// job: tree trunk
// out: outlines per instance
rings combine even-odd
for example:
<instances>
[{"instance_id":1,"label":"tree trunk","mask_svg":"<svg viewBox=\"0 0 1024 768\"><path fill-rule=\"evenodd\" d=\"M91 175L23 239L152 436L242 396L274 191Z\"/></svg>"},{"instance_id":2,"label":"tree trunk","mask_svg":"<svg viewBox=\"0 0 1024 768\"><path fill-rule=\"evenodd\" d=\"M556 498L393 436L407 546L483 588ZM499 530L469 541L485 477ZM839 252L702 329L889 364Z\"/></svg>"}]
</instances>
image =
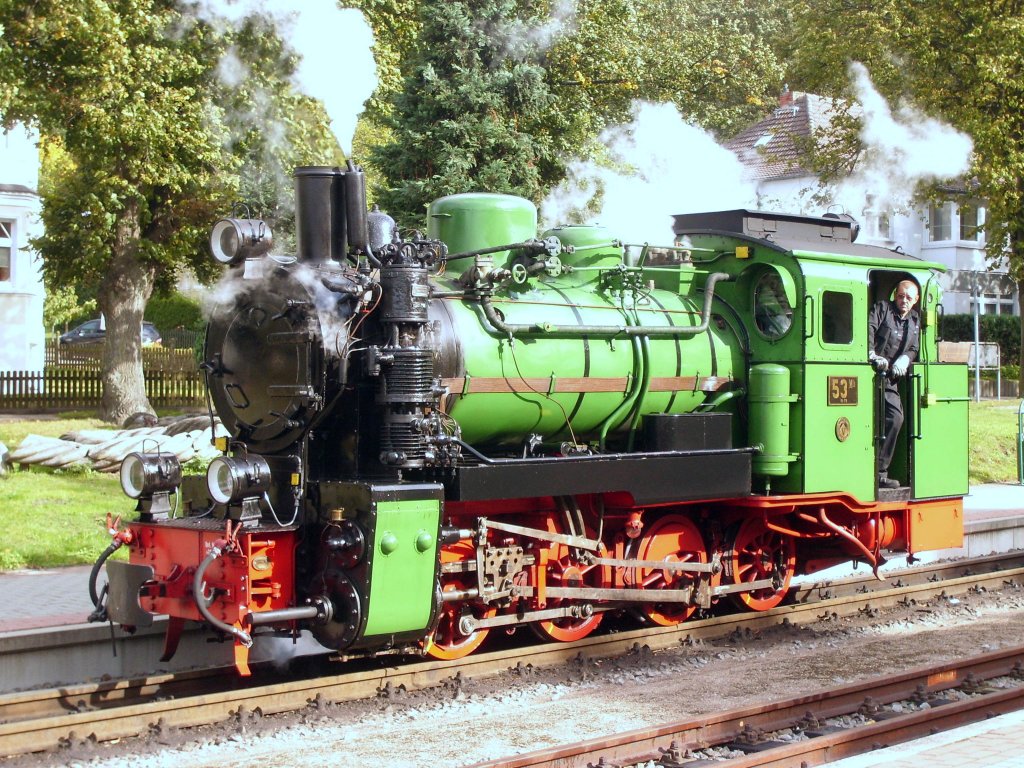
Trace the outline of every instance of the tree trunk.
<instances>
[{"instance_id":1,"label":"tree trunk","mask_svg":"<svg viewBox=\"0 0 1024 768\"><path fill-rule=\"evenodd\" d=\"M122 424L131 416L138 413L155 414L146 394L141 352L142 347L141 326L147 301L152 294L156 269L139 261L137 256L141 232L139 222L137 203L130 203L122 213L118 224L107 274L101 282L97 295L98 305L105 318L106 327L105 344L101 377L103 384L102 417L107 422Z\"/></svg>"}]
</instances>

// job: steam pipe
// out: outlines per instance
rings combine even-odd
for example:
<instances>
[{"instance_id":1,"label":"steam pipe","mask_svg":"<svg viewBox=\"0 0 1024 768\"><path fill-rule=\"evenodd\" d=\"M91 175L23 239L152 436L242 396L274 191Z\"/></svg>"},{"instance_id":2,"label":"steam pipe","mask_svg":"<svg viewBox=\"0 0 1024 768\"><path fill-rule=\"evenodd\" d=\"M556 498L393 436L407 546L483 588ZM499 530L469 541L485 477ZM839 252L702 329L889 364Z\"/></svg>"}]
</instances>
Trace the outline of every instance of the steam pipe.
<instances>
[{"instance_id":1,"label":"steam pipe","mask_svg":"<svg viewBox=\"0 0 1024 768\"><path fill-rule=\"evenodd\" d=\"M315 619L319 624L327 623L333 616L334 610L332 602L323 596L318 596L311 599L308 605L251 613L247 615L246 619L250 626L281 623L311 619Z\"/></svg>"},{"instance_id":2,"label":"steam pipe","mask_svg":"<svg viewBox=\"0 0 1024 768\"><path fill-rule=\"evenodd\" d=\"M818 513L819 521L828 528L844 539L852 544L865 555L873 570L874 577L879 580L884 580L878 570L880 565L879 558L874 555L857 537L841 526L831 521L826 515L824 508L820 508Z\"/></svg>"},{"instance_id":3,"label":"steam pipe","mask_svg":"<svg viewBox=\"0 0 1024 768\"><path fill-rule=\"evenodd\" d=\"M496 311L488 295L480 296L480 302L486 318L495 331L510 336L517 334L530 335L562 335L572 337L591 335L616 335L662 337L686 335L691 336L705 332L709 328L715 284L722 281L730 281L734 278L727 273L718 272L710 274L705 284L705 293L700 325L690 327L679 326L603 325L554 326L547 324L509 324L504 322Z\"/></svg>"},{"instance_id":4,"label":"steam pipe","mask_svg":"<svg viewBox=\"0 0 1024 768\"><path fill-rule=\"evenodd\" d=\"M213 546L196 571L193 580L193 596L199 612L210 625L224 633L231 635L248 649L254 644L251 636L239 628L229 625L213 616L206 603L204 592L204 578L206 569L222 555L221 542L217 542Z\"/></svg>"},{"instance_id":5,"label":"steam pipe","mask_svg":"<svg viewBox=\"0 0 1024 768\"><path fill-rule=\"evenodd\" d=\"M524 242L496 246L462 252L456 254L448 255L445 260L448 261L467 258L510 250L524 250L536 253L545 252L547 249L547 244L542 240L532 239Z\"/></svg>"},{"instance_id":6,"label":"steam pipe","mask_svg":"<svg viewBox=\"0 0 1024 768\"><path fill-rule=\"evenodd\" d=\"M640 336L642 352L642 364L643 370L639 393L634 404L627 446L627 451L633 451L636 431L641 418L641 406L648 393L651 377L650 352L649 336Z\"/></svg>"},{"instance_id":7,"label":"steam pipe","mask_svg":"<svg viewBox=\"0 0 1024 768\"><path fill-rule=\"evenodd\" d=\"M711 400L703 403L694 410L702 412L712 411L724 403L732 399L745 395L747 391L743 388L737 388L720 394Z\"/></svg>"},{"instance_id":8,"label":"steam pipe","mask_svg":"<svg viewBox=\"0 0 1024 768\"><path fill-rule=\"evenodd\" d=\"M347 239L349 248L357 252L368 253L369 249L369 232L366 205L366 186L365 177L361 168L349 160L342 177L342 184L344 191L344 200L341 205L347 225Z\"/></svg>"},{"instance_id":9,"label":"steam pipe","mask_svg":"<svg viewBox=\"0 0 1024 768\"><path fill-rule=\"evenodd\" d=\"M314 606L302 606L283 609L251 613L246 616L247 622L252 626L267 624L280 623L316 618L319 610Z\"/></svg>"},{"instance_id":10,"label":"steam pipe","mask_svg":"<svg viewBox=\"0 0 1024 768\"><path fill-rule=\"evenodd\" d=\"M635 336L631 338L634 349L634 357L636 374L631 389L627 396L606 418L602 423L599 434L599 447L604 451L607 435L613 424L625 419L636 402L642 386L642 380L644 376L645 365L644 356L640 337Z\"/></svg>"}]
</instances>

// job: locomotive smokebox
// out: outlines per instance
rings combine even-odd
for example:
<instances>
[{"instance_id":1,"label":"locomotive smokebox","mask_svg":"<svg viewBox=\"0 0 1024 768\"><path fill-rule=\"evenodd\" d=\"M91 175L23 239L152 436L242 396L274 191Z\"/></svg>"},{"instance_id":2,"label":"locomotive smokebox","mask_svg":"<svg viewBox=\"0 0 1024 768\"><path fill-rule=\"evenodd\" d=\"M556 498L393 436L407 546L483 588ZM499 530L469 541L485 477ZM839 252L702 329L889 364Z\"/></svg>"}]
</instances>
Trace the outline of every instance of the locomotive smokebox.
<instances>
[{"instance_id":1,"label":"locomotive smokebox","mask_svg":"<svg viewBox=\"0 0 1024 768\"><path fill-rule=\"evenodd\" d=\"M326 166L305 166L294 169L295 184L297 248L299 261L308 263L337 262L345 259L347 244L347 227L345 197L344 170Z\"/></svg>"}]
</instances>

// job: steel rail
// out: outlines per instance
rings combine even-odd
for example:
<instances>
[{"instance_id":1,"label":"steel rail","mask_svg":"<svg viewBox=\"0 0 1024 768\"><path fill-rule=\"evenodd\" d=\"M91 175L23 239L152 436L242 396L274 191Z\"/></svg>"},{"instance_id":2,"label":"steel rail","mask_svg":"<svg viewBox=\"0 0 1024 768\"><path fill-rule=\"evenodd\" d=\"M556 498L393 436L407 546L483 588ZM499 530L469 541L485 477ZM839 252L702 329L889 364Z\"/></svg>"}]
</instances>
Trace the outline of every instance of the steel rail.
<instances>
[{"instance_id":1,"label":"steel rail","mask_svg":"<svg viewBox=\"0 0 1024 768\"><path fill-rule=\"evenodd\" d=\"M770 732L792 727L812 715L819 720L857 712L868 698L884 705L915 696L939 693L964 684L970 676L979 681L1007 675L1020 675L1024 660L1024 645L967 659L930 666L763 705L757 705L631 731L618 735L590 740L474 764L471 768L572 768L603 764L620 765L662 760L666 755L726 744L735 745L752 731ZM796 765L811 766L903 742L1024 708L1024 684L1016 687L977 695L954 703L933 702L933 707L904 714L887 713L872 723L823 734L803 740L763 747L723 763L731 768L790 768Z\"/></svg>"},{"instance_id":2,"label":"steel rail","mask_svg":"<svg viewBox=\"0 0 1024 768\"><path fill-rule=\"evenodd\" d=\"M201 673L162 675L143 680L107 682L0 696L0 757L50 748L71 734L103 741L137 735L157 726L183 728L227 720L243 709L269 714L300 710L319 700L344 701L374 697L389 684L413 690L432 687L458 674L468 679L494 676L519 663L542 667L554 666L578 657L593 659L621 655L640 645L659 650L678 646L682 642L720 637L735 631L755 631L787 622L794 624L816 623L822 615L851 616L869 606L891 606L913 600L922 602L937 596L962 594L974 588L995 589L1010 580L1024 580L1024 567L888 589L881 592L850 595L780 607L764 612L736 614L687 622L671 627L655 627L589 637L571 644L550 644L472 655L457 663L429 661L287 683L246 687L166 700L138 701L148 695L166 697L173 686L192 686Z\"/></svg>"}]
</instances>

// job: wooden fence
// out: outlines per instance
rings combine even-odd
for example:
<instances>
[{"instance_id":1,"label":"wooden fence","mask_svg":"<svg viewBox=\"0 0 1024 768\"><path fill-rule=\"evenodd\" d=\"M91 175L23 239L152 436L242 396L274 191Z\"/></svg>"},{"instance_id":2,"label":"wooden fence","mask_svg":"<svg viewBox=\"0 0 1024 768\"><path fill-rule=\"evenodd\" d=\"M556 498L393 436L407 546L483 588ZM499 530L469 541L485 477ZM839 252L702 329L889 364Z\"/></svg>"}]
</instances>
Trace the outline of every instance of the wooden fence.
<instances>
[{"instance_id":1,"label":"wooden fence","mask_svg":"<svg viewBox=\"0 0 1024 768\"><path fill-rule=\"evenodd\" d=\"M45 346L44 363L46 369L64 369L69 368L100 371L105 344L60 344L48 339ZM169 348L154 346L141 349L144 371L181 372L195 371L198 365L194 351L190 348Z\"/></svg>"},{"instance_id":2,"label":"wooden fence","mask_svg":"<svg viewBox=\"0 0 1024 768\"><path fill-rule=\"evenodd\" d=\"M65 366L45 368L43 372L0 372L0 411L30 411L93 409L101 406L103 389L98 368ZM153 408L202 406L205 402L205 383L199 370L183 371L147 369L144 372L147 396Z\"/></svg>"}]
</instances>

